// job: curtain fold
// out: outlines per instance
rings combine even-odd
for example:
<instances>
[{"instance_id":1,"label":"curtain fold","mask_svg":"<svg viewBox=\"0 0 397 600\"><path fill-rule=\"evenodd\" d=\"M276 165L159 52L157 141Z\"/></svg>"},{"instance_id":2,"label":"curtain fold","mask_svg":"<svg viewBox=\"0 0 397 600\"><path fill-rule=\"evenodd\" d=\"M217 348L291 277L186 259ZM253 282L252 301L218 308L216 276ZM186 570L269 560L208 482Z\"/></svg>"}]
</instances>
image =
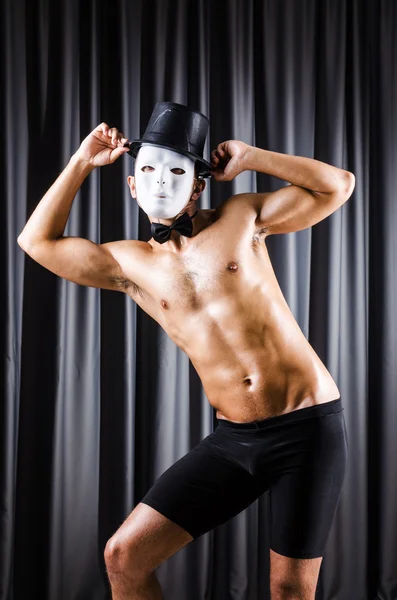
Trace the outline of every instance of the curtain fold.
<instances>
[{"instance_id":1,"label":"curtain fold","mask_svg":"<svg viewBox=\"0 0 397 600\"><path fill-rule=\"evenodd\" d=\"M268 238L269 254L282 291L300 327L340 387L350 445L348 471L320 573L318 600L397 600L397 486L396 482L397 362L397 209L395 189L397 122L397 4L392 0L216 0L85 0L4 0L1 10L0 109L3 116L3 143L0 148L2 211L1 301L3 309L0 337L3 347L1 421L0 600L104 600L110 597L103 556L105 544L160 474L213 430L215 418L192 363L153 320L124 295L77 285L59 278L33 261L18 247L17 238L37 204L83 140L102 120L132 139L141 137L156 101L167 100L190 105L211 119L204 157L223 140L236 139L278 152L311 157L352 171L357 178L354 194L338 211L309 230ZM179 600L255 600L269 597L269 499L267 493L238 516L184 548L156 570L165 596ZM134 165L129 155L89 175L75 198L64 235L84 237L98 243L122 239L150 239L150 223L130 195L126 180ZM245 172L230 183L210 182L200 200L202 208L215 208L232 193L272 191L287 183L262 173Z\"/></svg>"}]
</instances>

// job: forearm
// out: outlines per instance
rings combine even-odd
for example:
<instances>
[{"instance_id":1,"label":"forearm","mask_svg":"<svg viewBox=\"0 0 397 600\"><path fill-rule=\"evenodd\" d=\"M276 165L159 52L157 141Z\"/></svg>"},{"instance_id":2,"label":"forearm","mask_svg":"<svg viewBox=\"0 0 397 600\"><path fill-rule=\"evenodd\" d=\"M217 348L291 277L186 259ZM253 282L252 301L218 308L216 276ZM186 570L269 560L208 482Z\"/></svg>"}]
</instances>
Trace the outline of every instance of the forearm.
<instances>
[{"instance_id":1,"label":"forearm","mask_svg":"<svg viewBox=\"0 0 397 600\"><path fill-rule=\"evenodd\" d=\"M73 155L68 164L56 180L43 197L35 209L18 238L18 244L22 247L30 247L44 240L52 240L62 237L68 220L72 204L75 196L85 179L94 167L85 161L80 159Z\"/></svg>"},{"instance_id":2,"label":"forearm","mask_svg":"<svg viewBox=\"0 0 397 600\"><path fill-rule=\"evenodd\" d=\"M269 151L251 146L247 152L245 158L246 169L265 173L289 182L292 184L320 193L331 193L349 186L352 176L350 172L314 159Z\"/></svg>"}]
</instances>

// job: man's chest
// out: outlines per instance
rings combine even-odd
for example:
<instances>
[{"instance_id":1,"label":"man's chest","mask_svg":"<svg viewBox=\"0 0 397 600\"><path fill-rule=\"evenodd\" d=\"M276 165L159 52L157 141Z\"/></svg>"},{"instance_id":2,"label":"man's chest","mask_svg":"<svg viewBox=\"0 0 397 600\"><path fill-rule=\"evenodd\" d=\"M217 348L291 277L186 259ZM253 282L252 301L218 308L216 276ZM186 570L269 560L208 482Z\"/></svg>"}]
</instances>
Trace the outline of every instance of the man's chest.
<instances>
[{"instance_id":1,"label":"man's chest","mask_svg":"<svg viewBox=\"0 0 397 600\"><path fill-rule=\"evenodd\" d=\"M247 293L263 276L261 265L268 257L263 239L261 245L248 222L244 226L226 227L221 223L215 223L205 230L181 253L168 252L158 257L149 285L150 294L164 310L199 310L203 307L229 296Z\"/></svg>"}]
</instances>

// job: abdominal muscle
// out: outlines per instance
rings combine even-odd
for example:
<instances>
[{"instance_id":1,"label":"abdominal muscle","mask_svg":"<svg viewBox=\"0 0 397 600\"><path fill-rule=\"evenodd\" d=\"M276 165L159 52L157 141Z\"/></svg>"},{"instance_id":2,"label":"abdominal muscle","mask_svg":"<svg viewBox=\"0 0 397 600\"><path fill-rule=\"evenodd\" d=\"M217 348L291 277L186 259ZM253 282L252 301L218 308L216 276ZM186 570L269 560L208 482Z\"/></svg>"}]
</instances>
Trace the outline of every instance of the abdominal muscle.
<instances>
[{"instance_id":1,"label":"abdominal muscle","mask_svg":"<svg viewBox=\"0 0 397 600\"><path fill-rule=\"evenodd\" d=\"M266 324L253 322L253 317L240 318L233 318L233 303L229 298L228 310L224 309L212 314L200 312L195 319L185 319L183 332L169 332L170 336L187 353L199 376L209 402L216 410L216 418L239 422L247 422L263 419L339 398L339 390L330 374L303 334L288 308L273 305L272 309L267 315Z\"/></svg>"}]
</instances>

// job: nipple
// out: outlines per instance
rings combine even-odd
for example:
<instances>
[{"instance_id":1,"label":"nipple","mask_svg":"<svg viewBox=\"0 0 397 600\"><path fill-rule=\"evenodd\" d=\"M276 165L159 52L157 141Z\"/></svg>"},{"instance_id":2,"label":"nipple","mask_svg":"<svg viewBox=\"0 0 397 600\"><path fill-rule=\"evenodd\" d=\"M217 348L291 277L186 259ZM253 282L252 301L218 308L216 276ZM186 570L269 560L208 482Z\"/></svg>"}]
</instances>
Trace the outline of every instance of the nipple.
<instances>
[{"instance_id":1,"label":"nipple","mask_svg":"<svg viewBox=\"0 0 397 600\"><path fill-rule=\"evenodd\" d=\"M168 309L168 303L164 300L162 298L161 302L161 306L165 309Z\"/></svg>"},{"instance_id":2,"label":"nipple","mask_svg":"<svg viewBox=\"0 0 397 600\"><path fill-rule=\"evenodd\" d=\"M234 261L232 261L228 263L227 268L229 271L236 272L238 269L238 264Z\"/></svg>"}]
</instances>

